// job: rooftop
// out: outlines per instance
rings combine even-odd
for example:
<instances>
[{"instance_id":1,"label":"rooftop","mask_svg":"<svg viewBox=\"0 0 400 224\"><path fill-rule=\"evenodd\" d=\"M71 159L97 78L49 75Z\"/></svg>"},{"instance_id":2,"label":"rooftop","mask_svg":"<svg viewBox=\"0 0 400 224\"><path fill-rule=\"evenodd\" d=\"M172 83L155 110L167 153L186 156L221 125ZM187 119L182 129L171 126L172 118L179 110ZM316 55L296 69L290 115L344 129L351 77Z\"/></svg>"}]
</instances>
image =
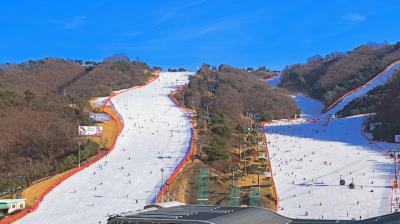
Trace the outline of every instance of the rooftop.
<instances>
[{"instance_id":1,"label":"rooftop","mask_svg":"<svg viewBox=\"0 0 400 224\"><path fill-rule=\"evenodd\" d=\"M238 223L265 224L354 224L386 224L399 223L400 219L400 212L394 213L372 218L361 220L329 220L307 219L292 219L279 215L272 211L267 209L256 207L230 207L210 206L188 205L182 205L171 207L163 207L159 205L150 206L141 211L133 212L127 212L119 215L111 216L108 221L108 224L113 224L120 223L129 224L133 223L137 224L144 223L156 223L161 224L165 223L172 224L184 224L188 223L195 224L240 224Z\"/></svg>"},{"instance_id":2,"label":"rooftop","mask_svg":"<svg viewBox=\"0 0 400 224\"><path fill-rule=\"evenodd\" d=\"M0 204L8 204L15 203L27 200L25 199L0 199Z\"/></svg>"},{"instance_id":3,"label":"rooftop","mask_svg":"<svg viewBox=\"0 0 400 224\"><path fill-rule=\"evenodd\" d=\"M151 208L140 212L141 213L125 213L121 218L124 220L129 220L133 223L149 220L156 220L160 223L171 223L171 219L175 221L172 223L196 223L231 224L248 223L249 219L254 224L264 223L285 224L289 223L291 220L275 213L267 209L254 207L230 207L208 206L196 206L180 205L180 206L158 209Z\"/></svg>"},{"instance_id":4,"label":"rooftop","mask_svg":"<svg viewBox=\"0 0 400 224\"><path fill-rule=\"evenodd\" d=\"M25 201L25 199L0 199L0 209L8 209L10 205L11 204L23 201Z\"/></svg>"}]
</instances>

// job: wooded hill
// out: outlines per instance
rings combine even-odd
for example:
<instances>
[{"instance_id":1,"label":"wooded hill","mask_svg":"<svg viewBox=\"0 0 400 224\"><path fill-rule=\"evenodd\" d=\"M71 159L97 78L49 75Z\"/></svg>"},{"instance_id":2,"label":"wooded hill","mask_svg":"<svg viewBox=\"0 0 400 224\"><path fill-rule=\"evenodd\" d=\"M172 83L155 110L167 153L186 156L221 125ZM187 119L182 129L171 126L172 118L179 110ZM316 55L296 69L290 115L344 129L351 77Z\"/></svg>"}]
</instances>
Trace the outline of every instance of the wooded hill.
<instances>
[{"instance_id":1,"label":"wooded hill","mask_svg":"<svg viewBox=\"0 0 400 224\"><path fill-rule=\"evenodd\" d=\"M45 59L21 64L3 65L0 70L0 136L3 136L0 140L0 193L11 191L30 184L33 180L68 169L77 164L76 156L78 147L76 140L78 125L89 125L93 123L88 119L89 106L88 101L92 96L104 96L109 95L110 91L141 84L148 80L152 75L153 70L143 63L126 60L107 60L101 63L90 62L85 65L80 60L68 61L61 59ZM90 141L83 144L83 160L99 152L100 148L96 143Z\"/></svg>"},{"instance_id":2,"label":"wooded hill","mask_svg":"<svg viewBox=\"0 0 400 224\"><path fill-rule=\"evenodd\" d=\"M295 92L302 92L316 99L323 101L327 106L346 93L364 84L382 71L390 64L400 59L400 42L392 45L388 44L366 44L345 53L333 53L324 57L318 56L311 57L305 64L298 64L287 67L282 73L282 79L280 86ZM379 121L383 122L382 130L373 134L376 139L384 139L387 141L393 141L393 135L400 133L400 123L398 122L400 113L399 103L400 89L399 73L389 83L379 87L368 92L366 96L354 100L347 105L343 110L337 113L341 116L346 116L369 113L377 113L372 121Z\"/></svg>"},{"instance_id":3,"label":"wooded hill","mask_svg":"<svg viewBox=\"0 0 400 224\"><path fill-rule=\"evenodd\" d=\"M327 105L333 102L346 93L362 85L385 69L390 64L395 61L400 59L400 42L393 45L387 44L369 44L363 45L345 53L333 53L324 57L318 56L311 57L305 64L297 64L287 67L282 73L282 79L280 86L295 92L302 92L314 98L322 101Z\"/></svg>"},{"instance_id":4,"label":"wooded hill","mask_svg":"<svg viewBox=\"0 0 400 224\"><path fill-rule=\"evenodd\" d=\"M231 188L232 172L229 167L235 166L235 177L237 181L256 176L258 172L267 172L267 161L263 156L265 152L263 146L257 144L261 141L262 133L260 129L262 125L261 121L268 121L275 118L291 118L294 114L299 112L293 98L289 97L284 89L274 89L268 86L264 80L266 70L262 68L260 72L256 70L243 70L224 65L211 69L209 65L203 65L196 75L190 78L189 86L177 97L188 107L196 110L197 132L197 150L192 163L184 168L177 180L177 184L172 188L172 192L179 194L184 190L185 200L190 203L196 203L196 187L192 183L197 183L199 168L207 168L210 173L210 180L208 184L209 199L208 203L228 205ZM260 206L273 208L275 199L270 188L263 185ZM249 187L250 183L238 185L241 193L242 203L249 204ZM267 185L269 180L261 178L262 182Z\"/></svg>"},{"instance_id":5,"label":"wooded hill","mask_svg":"<svg viewBox=\"0 0 400 224\"><path fill-rule=\"evenodd\" d=\"M218 70L211 70L209 65L203 65L196 76L191 77L188 87L178 96L184 102L187 107L195 109L198 115L197 117L199 128L206 131L205 136L207 135L205 151L209 161L213 161L227 158L229 154L229 149L238 138L231 136L237 136L247 132L252 125L254 129L249 131L255 131L256 123L262 121L266 121L276 118L292 118L294 114L299 112L297 107L292 98L288 96L284 90L271 88L257 75L252 72L234 68L230 66L224 65L219 66Z\"/></svg>"},{"instance_id":6,"label":"wooded hill","mask_svg":"<svg viewBox=\"0 0 400 224\"><path fill-rule=\"evenodd\" d=\"M0 69L0 89L12 91L18 94L22 94L28 89L36 95L53 94L64 94L64 88L66 94L72 96L77 96L86 94L88 97L93 96L104 96L109 94L112 88L114 90L129 87L146 81L151 74L151 69L145 64L141 62L119 61L112 62L108 61L96 64L91 64L87 66L82 65L73 61L68 61L61 59L47 59L36 61L29 61L28 63L3 66L6 68Z\"/></svg>"},{"instance_id":7,"label":"wooded hill","mask_svg":"<svg viewBox=\"0 0 400 224\"><path fill-rule=\"evenodd\" d=\"M396 134L400 134L400 71L397 71L393 76L393 78L386 84L378 87L370 91L363 97L357 98L344 107L343 110L339 111L337 115L347 116L370 113L376 113L369 122L382 122L382 127L375 129L373 135L376 140L383 140L393 142L394 140L393 136Z\"/></svg>"}]
</instances>

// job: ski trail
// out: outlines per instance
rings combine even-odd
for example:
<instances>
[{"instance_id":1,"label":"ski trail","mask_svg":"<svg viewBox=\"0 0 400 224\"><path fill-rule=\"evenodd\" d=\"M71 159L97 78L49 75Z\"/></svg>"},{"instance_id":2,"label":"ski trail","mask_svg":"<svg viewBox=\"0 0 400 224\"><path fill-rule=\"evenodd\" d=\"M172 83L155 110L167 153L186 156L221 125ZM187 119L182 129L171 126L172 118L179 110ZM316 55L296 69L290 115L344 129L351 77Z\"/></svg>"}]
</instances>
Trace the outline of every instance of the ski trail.
<instances>
[{"instance_id":1,"label":"ski trail","mask_svg":"<svg viewBox=\"0 0 400 224\"><path fill-rule=\"evenodd\" d=\"M372 89L387 82L393 74L400 66L400 62L395 62L363 86L347 94L330 107L328 113L323 114L319 113L323 107L322 103L302 95L293 96L301 109L301 119L294 122L277 121L265 127L270 155L270 159L279 201L278 213L294 218L355 219L372 217L389 213L393 210L393 202L396 197L400 197L396 191L392 191L392 184L394 163L378 146L369 143L368 139L364 137L360 131L364 116L358 116L340 119L332 119L331 115L342 109L346 105L353 100L364 95ZM338 184L341 175L346 181L346 187ZM351 189L347 186L351 181L355 181L355 189ZM278 84L275 79L271 84L276 87ZM315 119L314 123L307 123L311 119ZM295 127L300 124L300 128Z\"/></svg>"},{"instance_id":2,"label":"ski trail","mask_svg":"<svg viewBox=\"0 0 400 224\"><path fill-rule=\"evenodd\" d=\"M124 128L117 140L114 150L104 158L67 179L48 194L44 199L37 210L20 219L15 223L38 223L42 224L59 223L105 223L109 215L141 209L150 202L159 192L162 182L161 168L164 168L164 181L171 175L179 163L179 158L183 157L189 144L191 123L184 112L175 105L168 96L170 92L187 83L189 76L193 73L183 72L174 73L166 72L160 74L159 79L141 88L133 88L123 92L112 98L111 103L123 119Z\"/></svg>"}]
</instances>

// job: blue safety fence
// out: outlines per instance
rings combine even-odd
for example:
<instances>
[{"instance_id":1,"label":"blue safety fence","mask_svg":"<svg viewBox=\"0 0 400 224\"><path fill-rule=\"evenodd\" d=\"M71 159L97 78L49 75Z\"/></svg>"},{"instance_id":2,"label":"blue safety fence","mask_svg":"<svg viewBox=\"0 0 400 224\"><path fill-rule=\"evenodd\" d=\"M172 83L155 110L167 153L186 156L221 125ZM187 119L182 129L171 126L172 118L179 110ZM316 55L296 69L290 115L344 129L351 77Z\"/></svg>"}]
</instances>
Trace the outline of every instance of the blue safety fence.
<instances>
[{"instance_id":1,"label":"blue safety fence","mask_svg":"<svg viewBox=\"0 0 400 224\"><path fill-rule=\"evenodd\" d=\"M175 168L173 173L181 166L183 166L184 161L190 158L187 158L189 154L191 149L194 136L194 130L191 126L190 131L190 136L189 143L186 149L185 153L183 157L176 167ZM155 195L151 201L152 204L156 204L157 202L157 197L160 192L156 195ZM162 184L160 188L160 190L164 188L167 183L169 179L168 177Z\"/></svg>"}]
</instances>

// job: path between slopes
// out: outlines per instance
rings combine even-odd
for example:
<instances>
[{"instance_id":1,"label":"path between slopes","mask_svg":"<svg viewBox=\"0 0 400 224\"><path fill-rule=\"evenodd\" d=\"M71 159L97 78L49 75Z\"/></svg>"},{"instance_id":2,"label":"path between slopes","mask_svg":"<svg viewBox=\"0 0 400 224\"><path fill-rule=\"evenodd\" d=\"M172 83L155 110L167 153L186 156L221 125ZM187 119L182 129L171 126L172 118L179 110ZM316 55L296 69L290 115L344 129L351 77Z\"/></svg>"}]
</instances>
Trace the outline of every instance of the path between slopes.
<instances>
[{"instance_id":1,"label":"path between slopes","mask_svg":"<svg viewBox=\"0 0 400 224\"><path fill-rule=\"evenodd\" d=\"M172 73L161 73L159 79L144 87L130 90L114 97L111 102L123 119L124 128L117 140L114 150L106 157L66 180L46 196L37 210L21 219L16 223L39 223L43 224L52 223L106 223L109 214L113 214L140 209L149 202L159 191L162 179L161 167L164 171L164 183L174 170L183 156L189 143L191 125L186 114L173 103L168 96L172 90L176 89L188 82L188 77L191 73L186 72Z\"/></svg>"}]
</instances>

